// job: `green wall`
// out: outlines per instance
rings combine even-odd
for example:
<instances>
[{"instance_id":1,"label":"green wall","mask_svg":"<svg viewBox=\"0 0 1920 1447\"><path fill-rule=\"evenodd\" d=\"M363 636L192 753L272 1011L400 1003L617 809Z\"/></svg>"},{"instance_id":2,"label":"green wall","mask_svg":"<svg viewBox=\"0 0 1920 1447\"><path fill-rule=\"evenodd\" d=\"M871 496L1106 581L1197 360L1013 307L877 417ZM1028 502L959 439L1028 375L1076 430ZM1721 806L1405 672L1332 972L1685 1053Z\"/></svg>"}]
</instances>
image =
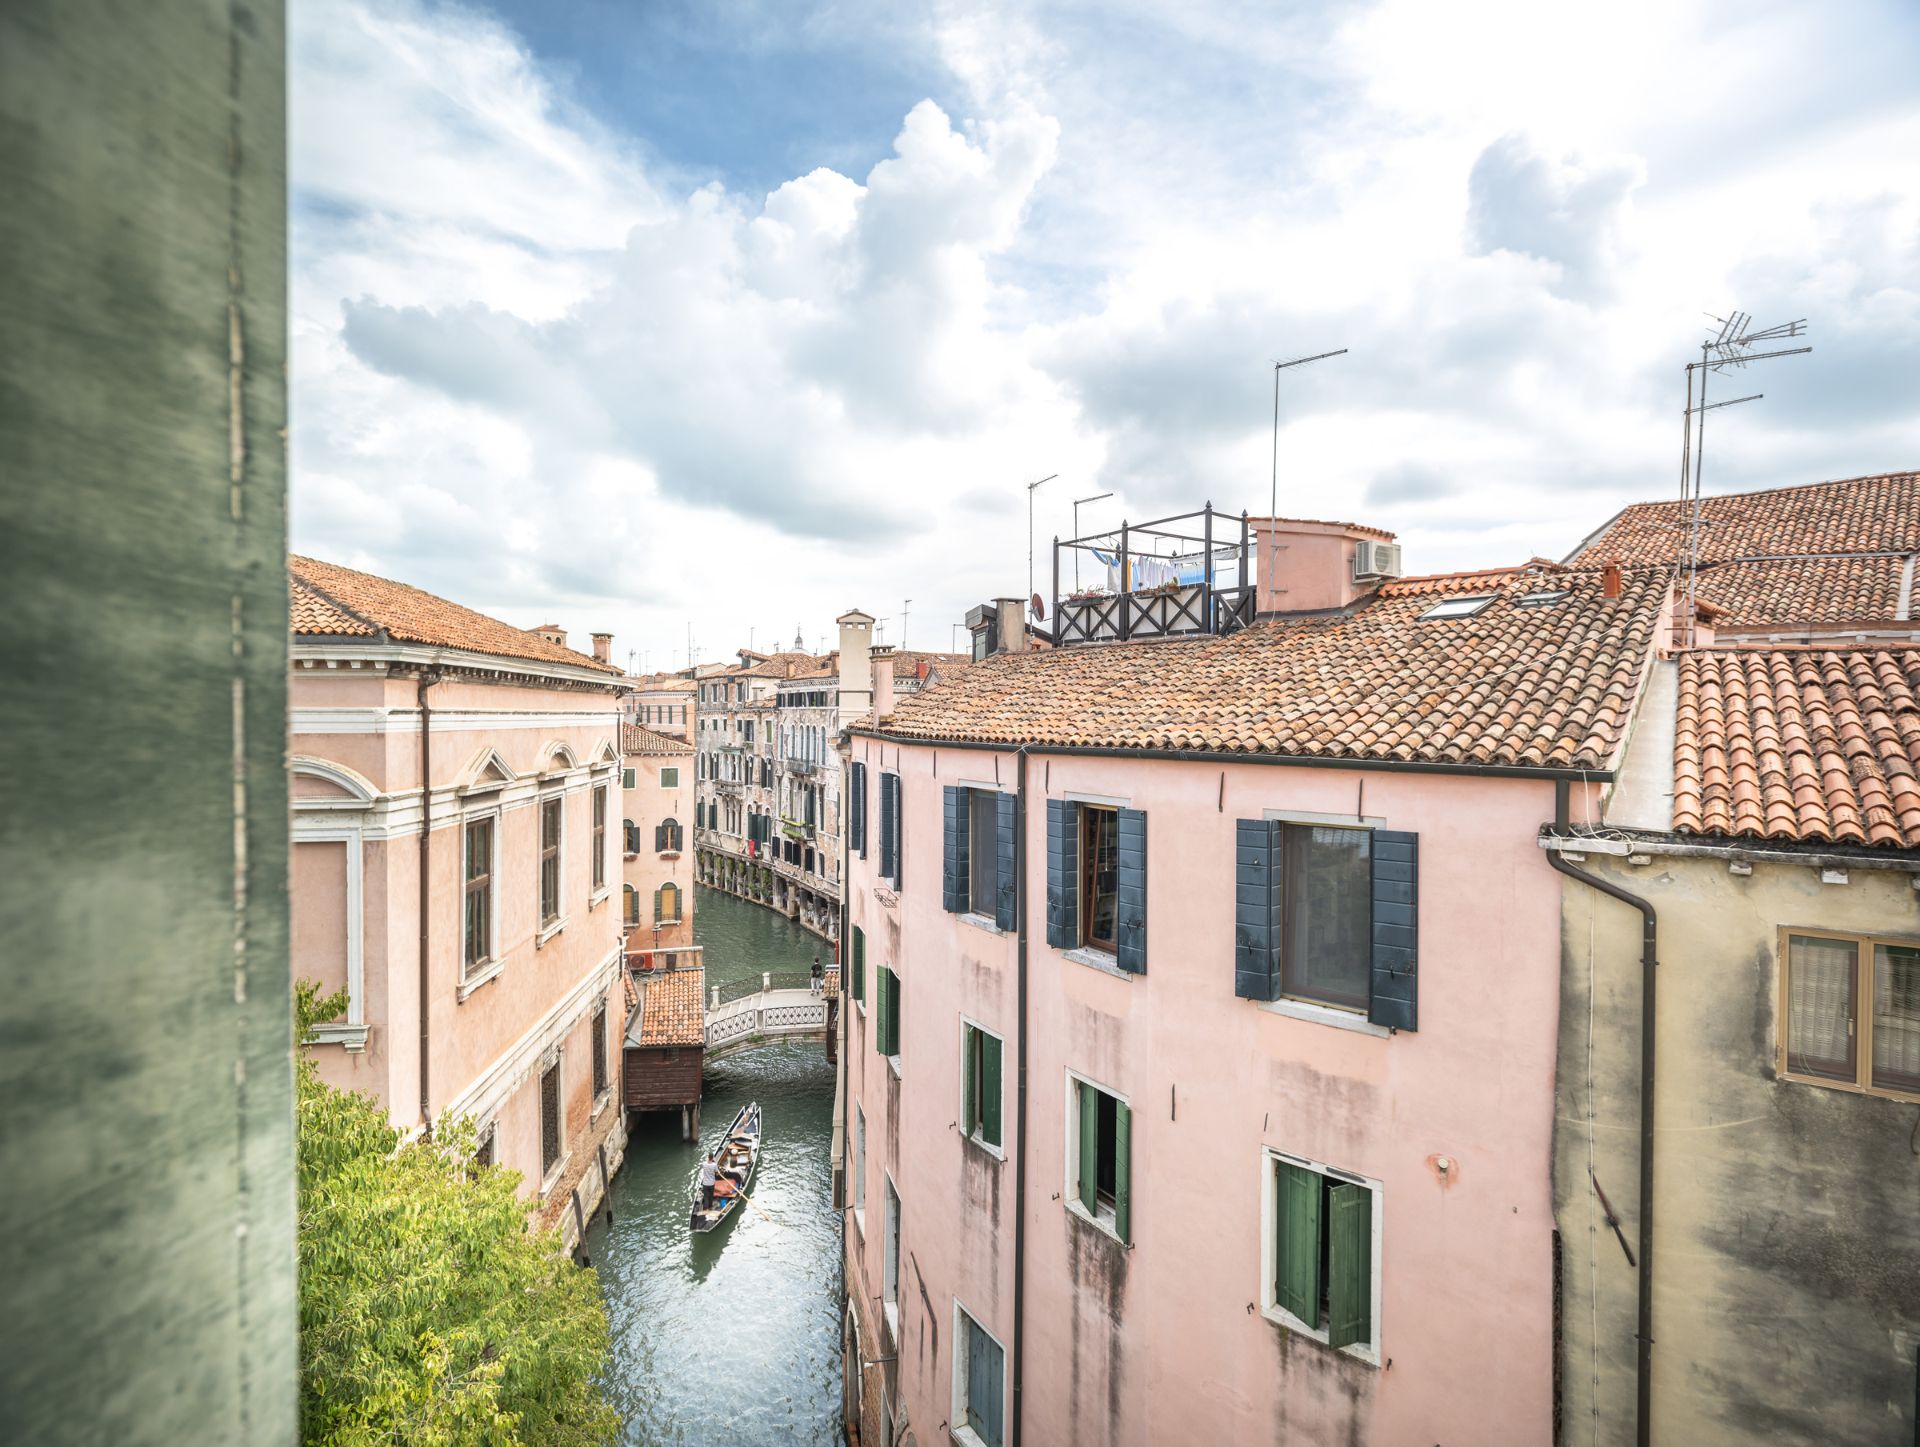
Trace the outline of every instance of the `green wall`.
<instances>
[{"instance_id":1,"label":"green wall","mask_svg":"<svg viewBox=\"0 0 1920 1447\"><path fill-rule=\"evenodd\" d=\"M200 0L9 0L0 18L0 587L0 1128L0 1439L25 1442L287 1442L295 1436L294 1161L287 950L285 465L286 249L284 32L281 4Z\"/></svg>"}]
</instances>

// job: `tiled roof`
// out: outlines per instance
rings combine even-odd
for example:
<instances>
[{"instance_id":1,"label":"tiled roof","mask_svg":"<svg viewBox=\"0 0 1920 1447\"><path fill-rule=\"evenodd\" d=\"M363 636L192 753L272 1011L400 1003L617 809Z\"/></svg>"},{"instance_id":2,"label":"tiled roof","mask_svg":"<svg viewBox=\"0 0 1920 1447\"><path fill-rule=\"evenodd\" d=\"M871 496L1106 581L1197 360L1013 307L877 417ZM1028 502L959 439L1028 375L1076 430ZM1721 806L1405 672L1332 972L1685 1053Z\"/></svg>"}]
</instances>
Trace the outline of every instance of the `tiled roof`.
<instances>
[{"instance_id":1,"label":"tiled roof","mask_svg":"<svg viewBox=\"0 0 1920 1447\"><path fill-rule=\"evenodd\" d=\"M1676 710L1673 828L1680 832L1911 848L1920 846L1920 650L1781 649L1701 649L1681 656Z\"/></svg>"},{"instance_id":2,"label":"tiled roof","mask_svg":"<svg viewBox=\"0 0 1920 1447\"><path fill-rule=\"evenodd\" d=\"M1720 562L1737 558L1920 550L1920 473L1907 471L1755 492L1707 496L1702 501L1701 562ZM1628 506L1585 545L1574 562L1598 564L1617 553L1625 562L1672 563L1678 558L1684 505L1676 499Z\"/></svg>"},{"instance_id":3,"label":"tiled roof","mask_svg":"<svg viewBox=\"0 0 1920 1447\"><path fill-rule=\"evenodd\" d=\"M918 676L919 666L923 660L932 668L938 668L943 676L949 676L955 671L970 665L972 661L971 654L908 651L904 653L893 653L893 671L896 678L909 678Z\"/></svg>"},{"instance_id":4,"label":"tiled roof","mask_svg":"<svg viewBox=\"0 0 1920 1447\"><path fill-rule=\"evenodd\" d=\"M289 561L293 632L298 636L380 636L396 641L459 649L494 656L566 665L620 676L621 670L506 623L408 585L314 559L292 556ZM341 628L342 619L356 621L360 627Z\"/></svg>"},{"instance_id":5,"label":"tiled roof","mask_svg":"<svg viewBox=\"0 0 1920 1447\"><path fill-rule=\"evenodd\" d=\"M697 686L694 681L675 674L629 676L637 690L644 693L672 693L693 692Z\"/></svg>"},{"instance_id":6,"label":"tiled roof","mask_svg":"<svg viewBox=\"0 0 1920 1447\"><path fill-rule=\"evenodd\" d=\"M1520 607L1514 599L1543 587L1541 575L1521 570L1501 583L1471 574L1455 581L1450 596L1498 595L1473 617L1422 621L1419 616L1447 594L1392 584L1352 614L1269 620L1227 637L1084 646L998 655L958 671L933 688L897 699L882 732L924 739L1502 765L1604 768L1618 747L1668 592L1664 569L1626 569L1620 599L1603 598L1601 570L1570 570L1551 577L1569 596L1544 607Z\"/></svg>"},{"instance_id":7,"label":"tiled roof","mask_svg":"<svg viewBox=\"0 0 1920 1447\"><path fill-rule=\"evenodd\" d=\"M1901 616L1908 555L1895 553L1873 556L1796 558L1776 561L1731 562L1703 568L1698 575L1698 596L1726 610L1728 624L1758 627L1815 622L1863 622L1893 620Z\"/></svg>"},{"instance_id":8,"label":"tiled roof","mask_svg":"<svg viewBox=\"0 0 1920 1447\"><path fill-rule=\"evenodd\" d=\"M630 755L688 754L694 752L692 746L680 739L664 735L642 726L627 723L622 729L622 753Z\"/></svg>"},{"instance_id":9,"label":"tiled roof","mask_svg":"<svg viewBox=\"0 0 1920 1447\"><path fill-rule=\"evenodd\" d=\"M1285 524L1304 524L1317 527L1332 528L1365 533L1387 540L1395 538L1398 534L1370 525L1336 520L1276 517L1272 521Z\"/></svg>"},{"instance_id":10,"label":"tiled roof","mask_svg":"<svg viewBox=\"0 0 1920 1447\"><path fill-rule=\"evenodd\" d=\"M646 1048L704 1044L704 969L693 968L672 970L642 977L643 1000L638 1034L630 1033L629 1042Z\"/></svg>"}]
</instances>

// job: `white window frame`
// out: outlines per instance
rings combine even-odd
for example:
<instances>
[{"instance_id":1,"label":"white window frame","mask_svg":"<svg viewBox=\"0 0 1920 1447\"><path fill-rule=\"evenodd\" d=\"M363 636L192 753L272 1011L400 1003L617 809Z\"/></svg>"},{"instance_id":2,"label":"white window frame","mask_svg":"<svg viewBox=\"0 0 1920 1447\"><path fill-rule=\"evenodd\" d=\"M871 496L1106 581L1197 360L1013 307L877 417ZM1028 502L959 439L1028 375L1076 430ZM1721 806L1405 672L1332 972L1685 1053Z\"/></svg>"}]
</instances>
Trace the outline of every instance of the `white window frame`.
<instances>
[{"instance_id":1,"label":"white window frame","mask_svg":"<svg viewBox=\"0 0 1920 1447\"><path fill-rule=\"evenodd\" d=\"M1002 1145L988 1143L978 1129L964 1137L965 1142L1000 1160L1005 1160L1005 1138L1007 1134L1007 1114L1005 1109L1006 1039L999 1032L964 1014L960 1015L962 1056L960 1082L964 1094L966 1078L967 1031L970 1029L995 1040L1001 1046L1002 1078L1000 1106ZM962 1097L960 1119L964 1123L968 1102Z\"/></svg>"},{"instance_id":2,"label":"white window frame","mask_svg":"<svg viewBox=\"0 0 1920 1447\"><path fill-rule=\"evenodd\" d=\"M852 1211L857 1231L864 1240L865 1233L866 1119L862 1107L856 1102L855 1107L855 1125L853 1165Z\"/></svg>"},{"instance_id":3,"label":"white window frame","mask_svg":"<svg viewBox=\"0 0 1920 1447\"><path fill-rule=\"evenodd\" d=\"M569 832L565 812L569 791L563 785L541 791L536 797L535 823L536 901L536 949L566 928L569 918L566 909L566 884ZM559 835L557 853L557 915L551 923L541 922L541 901L538 894L540 879L540 855L544 849L543 828L543 814L547 803L557 800L559 805Z\"/></svg>"},{"instance_id":4,"label":"white window frame","mask_svg":"<svg viewBox=\"0 0 1920 1447\"><path fill-rule=\"evenodd\" d=\"M614 791L610 780L593 783L589 796L589 810L588 833L590 850L593 824L592 817L592 805L596 797L603 798L605 811L602 846L602 852L605 856L602 867L603 876L601 884L595 889L589 873L589 911L603 902L613 894L613 881L620 872L622 855L613 838L615 828ZM565 831L563 819L562 836L563 860Z\"/></svg>"},{"instance_id":5,"label":"white window frame","mask_svg":"<svg viewBox=\"0 0 1920 1447\"><path fill-rule=\"evenodd\" d=\"M363 827L357 822L351 825L306 825L299 816L297 802L290 845L342 843L345 855L345 956L348 1003L345 1021L314 1023L307 1038L310 1043L339 1043L351 1054L365 1050L370 1028L365 1019L363 878L364 874Z\"/></svg>"},{"instance_id":6,"label":"white window frame","mask_svg":"<svg viewBox=\"0 0 1920 1447\"><path fill-rule=\"evenodd\" d=\"M885 1186L882 1251L882 1311L893 1342L897 1345L899 1341L900 1319L899 1295L903 1248L902 1244L903 1202L890 1172L883 1171ZM887 1257L890 1246L892 1250L891 1260Z\"/></svg>"},{"instance_id":7,"label":"white window frame","mask_svg":"<svg viewBox=\"0 0 1920 1447\"><path fill-rule=\"evenodd\" d=\"M1008 1410L1013 1393L1006 1388L1006 1344L987 1329L987 1324L961 1304L960 1297L954 1297L954 1359L952 1405L947 1417L948 1427L954 1438L969 1447L987 1447L985 1439L966 1424L966 1390L968 1386L968 1352L966 1348L966 1327L969 1323L1000 1350L1000 1443L1006 1443Z\"/></svg>"},{"instance_id":8,"label":"white window frame","mask_svg":"<svg viewBox=\"0 0 1920 1447\"><path fill-rule=\"evenodd\" d=\"M504 967L506 954L502 947L501 922L503 883L500 865L504 840L503 808L496 802L483 807L464 810L457 816L460 844L459 888L455 900L456 915L454 935L459 943L457 1001L462 1003L475 991L499 975ZM492 953L469 972L466 961L466 883L468 864L468 825L485 820L491 820L494 861L490 871L489 898L489 935Z\"/></svg>"},{"instance_id":9,"label":"white window frame","mask_svg":"<svg viewBox=\"0 0 1920 1447\"><path fill-rule=\"evenodd\" d=\"M1097 1213L1090 1213L1080 1201L1078 1187L1080 1114L1076 1097L1079 1084L1083 1083L1111 1097L1128 1108L1131 1117L1133 1107L1129 1096L1091 1077L1068 1068L1066 1072L1065 1109L1065 1150L1062 1201L1070 1214L1102 1231L1123 1245L1131 1245L1118 1234L1116 1212L1104 1209Z\"/></svg>"},{"instance_id":10,"label":"white window frame","mask_svg":"<svg viewBox=\"0 0 1920 1447\"><path fill-rule=\"evenodd\" d=\"M1264 1145L1260 1157L1260 1212L1261 1234L1259 1300L1262 1314L1269 1321L1324 1345L1329 1338L1326 1330L1307 1324L1278 1304L1275 1288L1277 1211L1278 1205L1274 1167L1278 1162L1298 1166L1336 1180L1365 1186L1371 1194L1372 1216L1370 1226L1370 1340L1365 1343L1355 1343L1334 1350L1377 1367L1381 1364L1382 1246L1384 1211L1384 1187L1379 1180Z\"/></svg>"}]
</instances>

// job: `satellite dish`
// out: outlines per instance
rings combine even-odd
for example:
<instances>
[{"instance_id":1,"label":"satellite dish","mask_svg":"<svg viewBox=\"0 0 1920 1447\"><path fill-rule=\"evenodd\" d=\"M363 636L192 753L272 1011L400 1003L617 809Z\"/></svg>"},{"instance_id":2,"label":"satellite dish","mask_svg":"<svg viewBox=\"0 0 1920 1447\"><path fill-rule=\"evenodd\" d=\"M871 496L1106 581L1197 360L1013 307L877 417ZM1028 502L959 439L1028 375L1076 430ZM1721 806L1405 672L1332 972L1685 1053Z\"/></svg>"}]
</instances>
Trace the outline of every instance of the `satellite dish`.
<instances>
[{"instance_id":1,"label":"satellite dish","mask_svg":"<svg viewBox=\"0 0 1920 1447\"><path fill-rule=\"evenodd\" d=\"M1046 614L1045 606L1041 596L1036 592L1030 600L1030 605L1033 616L1039 620L1044 621Z\"/></svg>"}]
</instances>

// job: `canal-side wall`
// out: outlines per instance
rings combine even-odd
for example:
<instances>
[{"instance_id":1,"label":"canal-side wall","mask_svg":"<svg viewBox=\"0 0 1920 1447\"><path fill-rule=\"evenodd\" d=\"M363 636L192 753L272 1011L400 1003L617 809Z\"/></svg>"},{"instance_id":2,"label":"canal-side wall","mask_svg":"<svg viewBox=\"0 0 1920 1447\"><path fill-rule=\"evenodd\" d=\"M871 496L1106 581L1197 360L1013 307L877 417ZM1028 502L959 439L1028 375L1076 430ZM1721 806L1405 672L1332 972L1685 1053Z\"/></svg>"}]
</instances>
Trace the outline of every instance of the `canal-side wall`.
<instances>
[{"instance_id":1,"label":"canal-side wall","mask_svg":"<svg viewBox=\"0 0 1920 1447\"><path fill-rule=\"evenodd\" d=\"M834 892L788 878L783 867L769 862L738 857L722 849L702 847L696 851L696 883L760 906L800 925L808 933L828 943L837 944L840 901Z\"/></svg>"},{"instance_id":2,"label":"canal-side wall","mask_svg":"<svg viewBox=\"0 0 1920 1447\"><path fill-rule=\"evenodd\" d=\"M538 1218L540 1226L559 1229L565 1250L571 1255L579 1249L582 1225L604 1208L608 1185L624 1160L627 1134L617 1089L604 1097L583 1136L575 1139L564 1171L548 1192Z\"/></svg>"}]
</instances>

